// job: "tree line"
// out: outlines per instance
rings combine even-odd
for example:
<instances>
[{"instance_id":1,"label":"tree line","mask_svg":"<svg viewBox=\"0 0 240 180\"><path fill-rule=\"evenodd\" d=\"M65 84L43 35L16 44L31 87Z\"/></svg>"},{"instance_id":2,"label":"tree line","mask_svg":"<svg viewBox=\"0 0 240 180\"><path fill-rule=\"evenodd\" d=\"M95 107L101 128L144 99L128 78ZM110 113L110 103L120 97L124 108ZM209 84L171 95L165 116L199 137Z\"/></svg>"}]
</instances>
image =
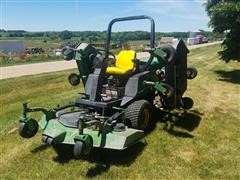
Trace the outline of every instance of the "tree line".
<instances>
[{"instance_id":1,"label":"tree line","mask_svg":"<svg viewBox=\"0 0 240 180\"><path fill-rule=\"evenodd\" d=\"M44 32L30 32L19 30L13 31L0 30L0 37L14 37L35 38L40 38L44 40L61 41L71 40L71 39L80 41L97 42L104 42L106 38L106 31L69 31L67 30L59 32L54 31ZM111 39L116 42L121 42L137 40L148 40L150 37L150 33L145 31L128 31L124 32L112 32ZM187 38L189 36L189 32L156 32L155 36L158 41L161 37L163 37ZM211 32L204 31L207 35L208 36L212 35L213 36L215 35Z\"/></svg>"}]
</instances>

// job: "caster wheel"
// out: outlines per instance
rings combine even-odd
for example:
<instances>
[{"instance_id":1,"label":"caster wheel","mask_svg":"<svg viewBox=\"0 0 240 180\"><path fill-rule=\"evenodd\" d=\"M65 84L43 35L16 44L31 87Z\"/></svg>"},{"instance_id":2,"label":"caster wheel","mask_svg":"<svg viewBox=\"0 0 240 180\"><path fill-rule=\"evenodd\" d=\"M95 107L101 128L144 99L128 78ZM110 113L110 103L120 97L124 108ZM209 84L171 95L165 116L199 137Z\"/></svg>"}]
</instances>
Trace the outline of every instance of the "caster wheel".
<instances>
[{"instance_id":1,"label":"caster wheel","mask_svg":"<svg viewBox=\"0 0 240 180\"><path fill-rule=\"evenodd\" d=\"M192 99L188 97L183 97L181 100L181 106L182 108L188 110L186 109L191 109L192 108L194 103Z\"/></svg>"},{"instance_id":2,"label":"caster wheel","mask_svg":"<svg viewBox=\"0 0 240 180\"><path fill-rule=\"evenodd\" d=\"M78 75L75 73L71 73L68 78L69 83L73 86L76 86L80 84L80 79L79 75Z\"/></svg>"},{"instance_id":3,"label":"caster wheel","mask_svg":"<svg viewBox=\"0 0 240 180\"><path fill-rule=\"evenodd\" d=\"M20 136L22 136L24 138L30 138L34 136L37 132L39 127L38 122L35 120L32 119L27 122L28 123L22 122L20 123L18 129Z\"/></svg>"},{"instance_id":4,"label":"caster wheel","mask_svg":"<svg viewBox=\"0 0 240 180\"><path fill-rule=\"evenodd\" d=\"M197 76L198 72L196 68L192 67L188 67L187 70L187 79L193 79Z\"/></svg>"},{"instance_id":5,"label":"caster wheel","mask_svg":"<svg viewBox=\"0 0 240 180\"><path fill-rule=\"evenodd\" d=\"M80 141L76 141L73 149L73 153L75 157L79 159L80 158L87 158L91 152L93 147L93 141L91 137L87 143L86 145L84 142Z\"/></svg>"},{"instance_id":6,"label":"caster wheel","mask_svg":"<svg viewBox=\"0 0 240 180\"><path fill-rule=\"evenodd\" d=\"M76 141L75 145L74 146L73 153L76 158L81 158L82 156L84 146L83 142L79 141Z\"/></svg>"},{"instance_id":7,"label":"caster wheel","mask_svg":"<svg viewBox=\"0 0 240 180\"><path fill-rule=\"evenodd\" d=\"M42 142L46 143L47 144L52 145L53 143L53 138L51 137L49 137L45 135L43 135L42 138Z\"/></svg>"},{"instance_id":8,"label":"caster wheel","mask_svg":"<svg viewBox=\"0 0 240 180\"><path fill-rule=\"evenodd\" d=\"M74 50L67 46L63 48L62 52L64 59L64 60L69 61L73 59L75 54Z\"/></svg>"}]
</instances>

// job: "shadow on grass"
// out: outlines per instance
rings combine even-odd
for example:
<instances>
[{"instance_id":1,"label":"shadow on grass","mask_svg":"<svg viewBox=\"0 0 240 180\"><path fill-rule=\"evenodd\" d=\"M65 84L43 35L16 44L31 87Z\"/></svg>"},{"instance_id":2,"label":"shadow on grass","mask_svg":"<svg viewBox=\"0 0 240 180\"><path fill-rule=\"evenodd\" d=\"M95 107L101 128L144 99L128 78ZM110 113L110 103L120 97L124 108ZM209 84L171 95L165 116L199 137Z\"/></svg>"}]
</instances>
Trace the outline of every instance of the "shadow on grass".
<instances>
[{"instance_id":1,"label":"shadow on grass","mask_svg":"<svg viewBox=\"0 0 240 180\"><path fill-rule=\"evenodd\" d=\"M38 146L31 150L32 153L37 153L41 151L43 151L50 147L51 149L51 146L47 144L42 144Z\"/></svg>"},{"instance_id":2,"label":"shadow on grass","mask_svg":"<svg viewBox=\"0 0 240 180\"><path fill-rule=\"evenodd\" d=\"M225 71L221 70L218 70L214 72L219 76L219 80L221 81L232 82L230 83L240 84L240 70Z\"/></svg>"},{"instance_id":3,"label":"shadow on grass","mask_svg":"<svg viewBox=\"0 0 240 180\"><path fill-rule=\"evenodd\" d=\"M102 172L106 172L110 167L112 165L129 167L142 152L146 144L142 142L139 142L134 145L122 151L113 150L107 149L99 149L95 148L92 153L92 154L88 159L89 162L94 163L95 163L95 166L89 169L86 175L87 177L91 177L91 178L101 174Z\"/></svg>"},{"instance_id":4,"label":"shadow on grass","mask_svg":"<svg viewBox=\"0 0 240 180\"><path fill-rule=\"evenodd\" d=\"M90 178L96 177L97 176L104 172L109 171L107 170L111 167L110 166L109 164L95 164L95 166L90 168L87 172L86 176Z\"/></svg>"},{"instance_id":5,"label":"shadow on grass","mask_svg":"<svg viewBox=\"0 0 240 180\"><path fill-rule=\"evenodd\" d=\"M189 133L198 127L200 123L202 118L200 117L204 114L199 113L201 112L190 110L192 111L179 111L175 112L159 111L158 116L158 121L165 123L165 128L164 128L168 133L177 137L189 138L193 138L194 137L193 135ZM181 128L178 131L176 128L175 127ZM189 132L184 131L182 130L186 130Z\"/></svg>"},{"instance_id":6,"label":"shadow on grass","mask_svg":"<svg viewBox=\"0 0 240 180\"><path fill-rule=\"evenodd\" d=\"M53 160L61 164L63 164L67 163L71 160L74 159L73 150L73 145L63 144L57 144L52 146L55 151L57 155L57 156L53 158Z\"/></svg>"},{"instance_id":7,"label":"shadow on grass","mask_svg":"<svg viewBox=\"0 0 240 180\"><path fill-rule=\"evenodd\" d=\"M94 148L89 156L85 160L96 165L87 170L86 176L90 178L95 177L99 175L104 172L108 171L111 165L124 166L129 166L135 161L136 157L140 155L146 145L146 144L142 142L139 142L126 149L121 151L115 150L98 148ZM54 148L58 155L57 156L53 158L53 160L61 164L63 164L67 163L71 160L75 159L74 155L73 154L73 146L69 145L63 145L59 146L55 146Z\"/></svg>"},{"instance_id":8,"label":"shadow on grass","mask_svg":"<svg viewBox=\"0 0 240 180\"><path fill-rule=\"evenodd\" d=\"M143 151L146 145L147 144L140 141L132 146L122 151L107 149L98 148L94 148L89 157L83 160L90 162L94 165L88 169L87 168L86 177L91 178L97 177L103 173L108 171L111 165L127 167L130 166ZM194 136L187 132L175 130L174 127L179 127L185 129L189 131L193 131L200 123L202 114L196 111L191 111L185 112L187 111L169 112L157 110L154 114L153 121L149 129L146 133L146 135L150 134L155 128L157 122L161 122L166 124L165 130L172 135L178 137L191 138ZM53 146L57 154L58 155L52 159L60 164L64 164L67 163L75 158L73 154L73 146L61 144L62 145L57 145ZM50 146L47 145L42 145L31 151L35 153L44 150Z\"/></svg>"}]
</instances>

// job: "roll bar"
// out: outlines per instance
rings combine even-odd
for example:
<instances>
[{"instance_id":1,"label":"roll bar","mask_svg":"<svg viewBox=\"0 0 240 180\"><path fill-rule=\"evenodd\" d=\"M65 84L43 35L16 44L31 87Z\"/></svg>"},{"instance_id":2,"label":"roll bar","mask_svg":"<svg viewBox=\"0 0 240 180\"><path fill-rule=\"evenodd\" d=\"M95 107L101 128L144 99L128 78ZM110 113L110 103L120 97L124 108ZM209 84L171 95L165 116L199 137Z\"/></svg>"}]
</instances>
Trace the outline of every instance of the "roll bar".
<instances>
[{"instance_id":1,"label":"roll bar","mask_svg":"<svg viewBox=\"0 0 240 180\"><path fill-rule=\"evenodd\" d=\"M155 44L155 23L152 17L144 15L139 15L141 16L133 16L118 18L116 18L111 21L110 22L108 26L106 37L105 51L105 55L108 56L109 52L110 41L111 37L112 26L115 22L126 21L136 20L147 19L149 20L151 24L150 41L150 48L154 48Z\"/></svg>"}]
</instances>

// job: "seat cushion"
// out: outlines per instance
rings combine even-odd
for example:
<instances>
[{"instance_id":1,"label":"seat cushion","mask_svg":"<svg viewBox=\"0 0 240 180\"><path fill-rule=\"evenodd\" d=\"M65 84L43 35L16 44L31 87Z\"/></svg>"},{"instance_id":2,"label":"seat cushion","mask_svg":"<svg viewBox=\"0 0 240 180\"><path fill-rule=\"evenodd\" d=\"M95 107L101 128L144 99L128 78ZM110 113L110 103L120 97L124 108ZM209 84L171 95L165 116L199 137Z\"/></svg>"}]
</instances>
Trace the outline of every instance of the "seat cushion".
<instances>
[{"instance_id":1,"label":"seat cushion","mask_svg":"<svg viewBox=\"0 0 240 180\"><path fill-rule=\"evenodd\" d=\"M122 50L118 55L116 61L115 66L121 69L132 70L134 68L134 64L133 60L134 60L136 56L136 52L131 50Z\"/></svg>"},{"instance_id":2,"label":"seat cushion","mask_svg":"<svg viewBox=\"0 0 240 180\"><path fill-rule=\"evenodd\" d=\"M136 57L136 52L131 50L122 50L118 55L116 59L115 66L116 67L108 67L106 72L109 74L118 75L122 75L127 74L134 71L135 69L135 65L134 60Z\"/></svg>"},{"instance_id":3,"label":"seat cushion","mask_svg":"<svg viewBox=\"0 0 240 180\"><path fill-rule=\"evenodd\" d=\"M117 75L121 75L128 74L129 70L125 69L121 69L116 67L108 67L106 72L109 74Z\"/></svg>"}]
</instances>

